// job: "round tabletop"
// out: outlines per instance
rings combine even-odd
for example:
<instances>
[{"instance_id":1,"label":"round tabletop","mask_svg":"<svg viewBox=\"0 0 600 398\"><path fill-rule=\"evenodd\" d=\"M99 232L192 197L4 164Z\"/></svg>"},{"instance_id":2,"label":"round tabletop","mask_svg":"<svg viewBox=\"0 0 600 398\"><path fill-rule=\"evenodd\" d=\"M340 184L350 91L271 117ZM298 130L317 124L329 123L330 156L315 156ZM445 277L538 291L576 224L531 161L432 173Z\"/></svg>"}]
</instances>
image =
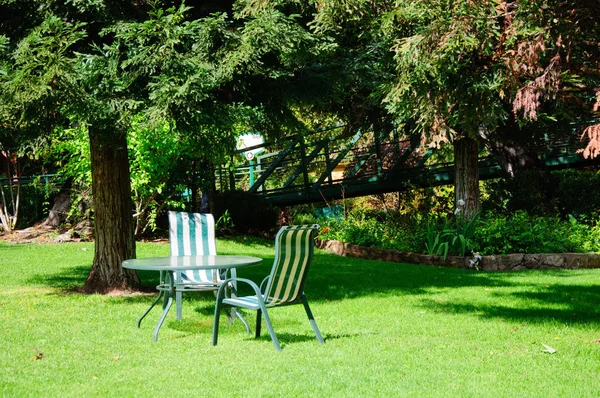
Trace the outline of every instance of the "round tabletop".
<instances>
[{"instance_id":1,"label":"round tabletop","mask_svg":"<svg viewBox=\"0 0 600 398\"><path fill-rule=\"evenodd\" d=\"M235 268L247 266L256 265L262 262L261 258L249 256L219 255L209 255L205 256L179 256L142 258L126 260L121 263L124 268L140 270L151 270L162 271L166 270L173 271L211 269L218 269Z\"/></svg>"}]
</instances>

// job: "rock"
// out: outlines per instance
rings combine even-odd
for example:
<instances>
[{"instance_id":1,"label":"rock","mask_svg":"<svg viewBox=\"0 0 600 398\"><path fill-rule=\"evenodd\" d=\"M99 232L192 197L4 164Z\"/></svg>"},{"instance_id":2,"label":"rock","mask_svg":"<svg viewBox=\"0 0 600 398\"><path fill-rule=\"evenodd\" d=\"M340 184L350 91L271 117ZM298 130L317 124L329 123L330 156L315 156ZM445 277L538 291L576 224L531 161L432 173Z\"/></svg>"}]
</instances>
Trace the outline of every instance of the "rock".
<instances>
[{"instance_id":1,"label":"rock","mask_svg":"<svg viewBox=\"0 0 600 398\"><path fill-rule=\"evenodd\" d=\"M84 220L76 224L74 228L78 235L86 239L91 239L93 238L94 230L92 222L88 220Z\"/></svg>"},{"instance_id":2,"label":"rock","mask_svg":"<svg viewBox=\"0 0 600 398\"><path fill-rule=\"evenodd\" d=\"M549 254L544 256L546 258L542 259L542 264L547 265L553 267L563 267L565 263L565 259L563 255L557 254Z\"/></svg>"},{"instance_id":3,"label":"rock","mask_svg":"<svg viewBox=\"0 0 600 398\"><path fill-rule=\"evenodd\" d=\"M506 255L499 255L481 256L478 266L480 270L492 271L537 269L576 268L600 268L600 254L596 253L525 254L517 253ZM393 250L363 247L338 241L316 241L316 247L334 254L351 257L357 257L374 260L397 262L404 262L425 265L461 268L470 268L470 257L460 257L450 256L444 261L443 257L416 253L400 252Z\"/></svg>"},{"instance_id":4,"label":"rock","mask_svg":"<svg viewBox=\"0 0 600 398\"><path fill-rule=\"evenodd\" d=\"M74 237L74 231L72 230L68 230L68 231L60 235L56 238L55 237L55 242L57 243L72 242Z\"/></svg>"},{"instance_id":5,"label":"rock","mask_svg":"<svg viewBox=\"0 0 600 398\"><path fill-rule=\"evenodd\" d=\"M70 196L71 192L71 184L69 180L61 189L54 199L54 203L45 224L55 227L61 225L66 219L70 210L71 206L71 200Z\"/></svg>"}]
</instances>

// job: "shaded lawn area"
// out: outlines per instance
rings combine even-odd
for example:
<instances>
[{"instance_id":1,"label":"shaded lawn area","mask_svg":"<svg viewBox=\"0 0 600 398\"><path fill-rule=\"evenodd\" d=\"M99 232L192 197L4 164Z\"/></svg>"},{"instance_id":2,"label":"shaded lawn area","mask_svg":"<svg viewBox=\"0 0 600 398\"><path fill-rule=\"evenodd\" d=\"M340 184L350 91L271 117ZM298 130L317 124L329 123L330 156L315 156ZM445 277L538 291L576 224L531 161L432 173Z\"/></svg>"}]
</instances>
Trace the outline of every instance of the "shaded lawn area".
<instances>
[{"instance_id":1,"label":"shaded lawn area","mask_svg":"<svg viewBox=\"0 0 600 398\"><path fill-rule=\"evenodd\" d=\"M183 320L175 321L173 308L161 330L158 342L152 342L152 332L161 311L155 308L137 330L136 321L155 296L148 294L123 296L79 295L69 290L83 284L91 266L94 245L88 243L74 244L18 245L0 244L0 396L149 396L157 394L175 396L415 396L468 396L597 397L600 390L600 270L521 271L492 273L372 261L340 257L317 250L305 292L327 344L319 346L301 306L274 309L270 315L283 347L282 353L275 352L267 333L258 341L247 335L239 321L230 326L223 318L218 347L210 345L214 296L210 293L185 295ZM273 242L242 238L216 242L219 254L244 254L265 258L263 265L239 270L240 275L259 282L269 271L274 254ZM138 257L169 255L168 244L138 243ZM145 285L152 287L157 281L157 273L140 273ZM554 354L544 352L544 344L557 350Z\"/></svg>"}]
</instances>

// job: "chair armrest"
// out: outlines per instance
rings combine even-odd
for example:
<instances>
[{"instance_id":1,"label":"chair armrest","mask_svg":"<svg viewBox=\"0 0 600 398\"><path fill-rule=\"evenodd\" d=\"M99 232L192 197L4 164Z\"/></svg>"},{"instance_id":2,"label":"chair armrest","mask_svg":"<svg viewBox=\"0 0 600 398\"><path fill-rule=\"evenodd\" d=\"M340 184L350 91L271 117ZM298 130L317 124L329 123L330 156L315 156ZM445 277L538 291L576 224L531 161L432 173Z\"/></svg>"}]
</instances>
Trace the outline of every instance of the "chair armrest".
<instances>
[{"instance_id":1,"label":"chair armrest","mask_svg":"<svg viewBox=\"0 0 600 398\"><path fill-rule=\"evenodd\" d=\"M264 290L266 286L267 281L269 280L270 276L268 276L264 278L260 285L260 289L261 293L264 293Z\"/></svg>"},{"instance_id":2,"label":"chair armrest","mask_svg":"<svg viewBox=\"0 0 600 398\"><path fill-rule=\"evenodd\" d=\"M256 283L251 280L243 278L227 278L219 288L217 295L217 300L218 300L223 297L223 296L225 292L225 288L229 283L236 284L237 286L237 282L242 282L250 286L251 286L255 293L258 297L262 296L262 294L259 287Z\"/></svg>"}]
</instances>

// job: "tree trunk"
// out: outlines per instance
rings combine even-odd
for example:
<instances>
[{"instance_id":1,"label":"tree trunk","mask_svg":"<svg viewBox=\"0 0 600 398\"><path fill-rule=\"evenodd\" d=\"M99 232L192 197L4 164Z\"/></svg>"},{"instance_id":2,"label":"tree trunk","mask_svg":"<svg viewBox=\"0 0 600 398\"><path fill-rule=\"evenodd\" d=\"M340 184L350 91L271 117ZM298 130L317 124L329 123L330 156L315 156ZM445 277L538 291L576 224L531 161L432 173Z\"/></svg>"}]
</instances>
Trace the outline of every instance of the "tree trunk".
<instances>
[{"instance_id":1,"label":"tree trunk","mask_svg":"<svg viewBox=\"0 0 600 398\"><path fill-rule=\"evenodd\" d=\"M454 141L455 186L455 202L458 216L462 216L466 220L470 220L480 209L479 191L478 146L477 140L467 137L462 137Z\"/></svg>"},{"instance_id":2,"label":"tree trunk","mask_svg":"<svg viewBox=\"0 0 600 398\"><path fill-rule=\"evenodd\" d=\"M136 271L122 268L121 263L126 259L135 258L136 253L134 236L133 207L131 196L130 174L127 153L127 144L125 135L110 134L110 138L103 138L108 135L94 128L89 129L92 172L92 188L95 223L95 254L92 268L83 288L85 292L93 292L104 293L117 289L139 289L141 285Z\"/></svg>"}]
</instances>

